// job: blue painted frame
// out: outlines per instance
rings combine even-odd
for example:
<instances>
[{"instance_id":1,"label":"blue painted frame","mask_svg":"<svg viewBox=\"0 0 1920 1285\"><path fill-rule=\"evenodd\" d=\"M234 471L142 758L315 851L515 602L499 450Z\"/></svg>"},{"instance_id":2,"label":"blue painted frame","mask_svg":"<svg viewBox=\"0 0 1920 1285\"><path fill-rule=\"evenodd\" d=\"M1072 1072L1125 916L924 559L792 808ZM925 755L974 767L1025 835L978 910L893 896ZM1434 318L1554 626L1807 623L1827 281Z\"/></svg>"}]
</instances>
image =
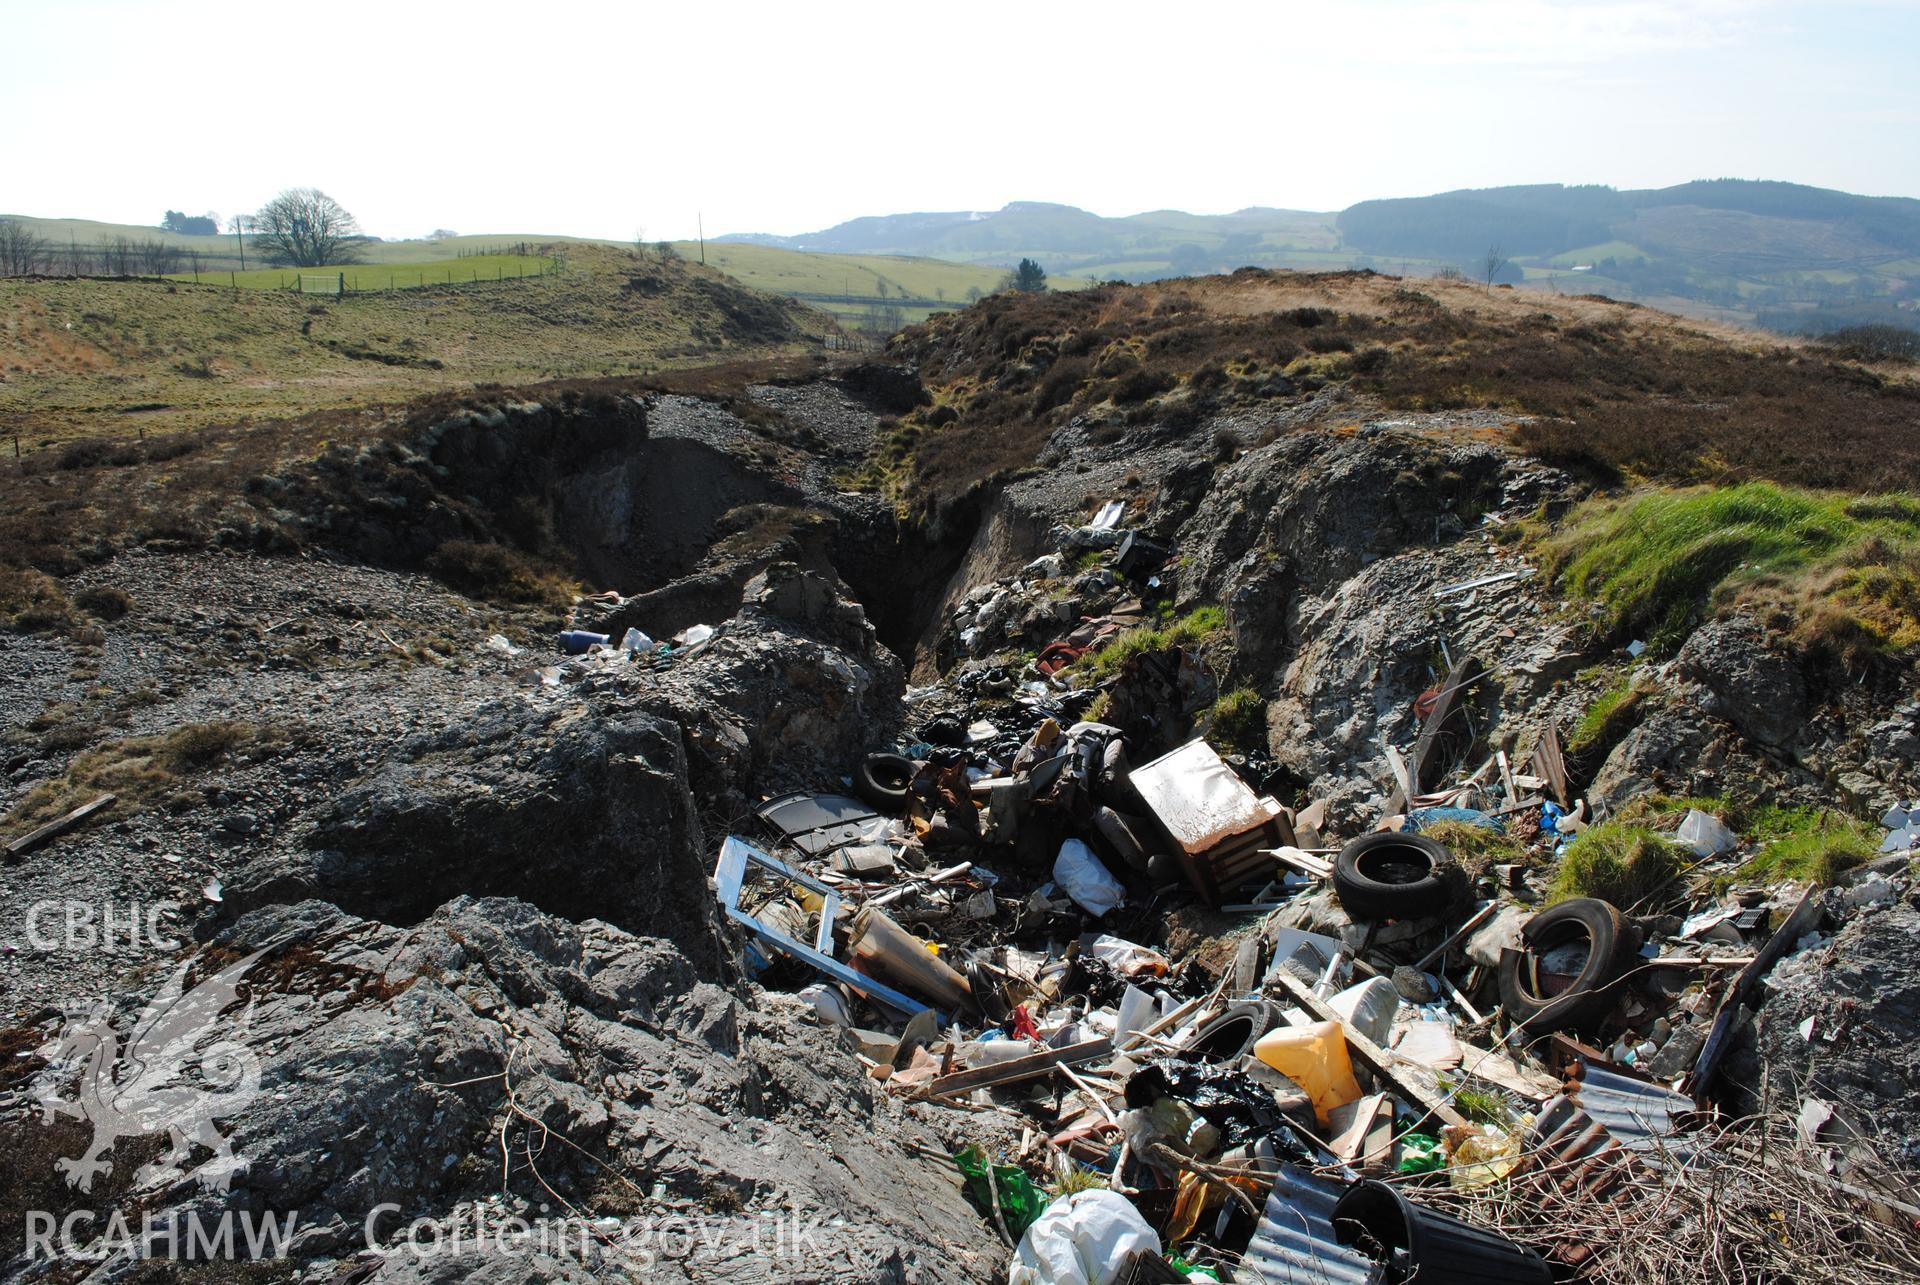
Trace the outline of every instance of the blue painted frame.
<instances>
[{"instance_id":1,"label":"blue painted frame","mask_svg":"<svg viewBox=\"0 0 1920 1285\"><path fill-rule=\"evenodd\" d=\"M773 947L803 961L820 972L911 1016L930 1007L857 971L832 956L834 926L842 900L836 890L805 873L792 868L732 835L724 841L714 875L719 899L727 916ZM757 866L820 894L824 902L815 943L809 946L744 912L738 904L748 866ZM945 1026L946 1016L936 1011L936 1021Z\"/></svg>"}]
</instances>

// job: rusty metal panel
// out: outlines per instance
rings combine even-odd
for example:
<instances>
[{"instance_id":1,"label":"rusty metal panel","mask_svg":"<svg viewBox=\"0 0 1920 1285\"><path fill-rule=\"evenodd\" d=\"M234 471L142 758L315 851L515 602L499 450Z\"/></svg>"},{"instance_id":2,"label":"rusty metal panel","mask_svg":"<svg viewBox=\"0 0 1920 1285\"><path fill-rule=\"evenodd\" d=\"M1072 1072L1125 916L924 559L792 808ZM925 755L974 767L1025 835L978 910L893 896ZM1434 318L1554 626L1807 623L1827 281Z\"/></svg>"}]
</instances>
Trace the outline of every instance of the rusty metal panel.
<instances>
[{"instance_id":1,"label":"rusty metal panel","mask_svg":"<svg viewBox=\"0 0 1920 1285\"><path fill-rule=\"evenodd\" d=\"M1356 1250L1340 1245L1335 1238L1330 1213L1347 1184L1316 1176L1307 1169L1282 1164L1262 1217L1244 1257L1243 1268L1256 1280L1272 1285L1365 1285L1373 1279L1374 1263Z\"/></svg>"},{"instance_id":2,"label":"rusty metal panel","mask_svg":"<svg viewBox=\"0 0 1920 1285\"><path fill-rule=\"evenodd\" d=\"M1697 1110L1692 1099L1661 1086L1613 1073L1589 1063L1582 1072L1576 1097L1580 1108L1628 1150L1643 1154L1654 1149L1657 1139L1666 1150L1690 1155L1695 1147L1684 1137L1677 1137L1680 1118Z\"/></svg>"}]
</instances>

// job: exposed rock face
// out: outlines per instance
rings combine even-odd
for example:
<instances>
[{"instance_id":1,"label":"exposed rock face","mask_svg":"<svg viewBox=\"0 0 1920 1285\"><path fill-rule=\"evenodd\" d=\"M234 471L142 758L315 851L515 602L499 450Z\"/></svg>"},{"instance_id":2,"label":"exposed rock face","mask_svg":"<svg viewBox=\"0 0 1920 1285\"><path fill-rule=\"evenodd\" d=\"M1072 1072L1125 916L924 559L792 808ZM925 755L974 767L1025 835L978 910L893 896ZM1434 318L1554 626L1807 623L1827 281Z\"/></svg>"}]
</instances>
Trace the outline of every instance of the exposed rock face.
<instances>
[{"instance_id":1,"label":"exposed rock face","mask_svg":"<svg viewBox=\"0 0 1920 1285\"><path fill-rule=\"evenodd\" d=\"M517 901L457 898L409 930L361 920L318 902L258 910L220 936L213 961L266 951L248 974L251 1011L240 1041L260 1062L259 1091L232 1118L230 1144L249 1163L225 1193L186 1180L141 1193L148 1208L213 1217L223 1210L299 1213L291 1248L301 1257L363 1252L370 1215L377 1244L392 1243L415 1217L442 1219L500 1191L502 1147L509 1156L506 1199L493 1201L493 1217L564 1218L558 1201L598 1212L622 1211L597 1237L591 1264L552 1254L588 1279L791 1279L973 1281L998 1269L980 1238L978 1217L945 1173L917 1161L902 1144L919 1112L876 1090L798 1001L767 995L750 1005L698 978L680 943L629 935L595 919L572 924ZM386 1259L378 1280L451 1280L449 1262L401 1251ZM784 1260L771 1234L774 1218L813 1232ZM534 1279L530 1246L507 1273L491 1279ZM652 1235L668 1219L688 1233L672 1240Z\"/></svg>"},{"instance_id":2,"label":"exposed rock face","mask_svg":"<svg viewBox=\"0 0 1920 1285\"><path fill-rule=\"evenodd\" d=\"M1688 639L1672 663L1672 680L1682 698L1688 697L1703 712L1725 720L1753 741L1774 747L1789 747L1803 730L1808 712L1808 697L1800 663L1770 646L1764 628L1750 616L1737 615L1700 626Z\"/></svg>"},{"instance_id":3,"label":"exposed rock face","mask_svg":"<svg viewBox=\"0 0 1920 1285\"><path fill-rule=\"evenodd\" d=\"M1840 1107L1856 1127L1904 1142L1903 1164L1920 1163L1920 972L1913 967L1915 943L1920 940L1920 910L1901 903L1857 912L1825 946L1790 957L1775 968L1766 981L1772 994L1758 1015L1758 1050L1772 1096L1795 1094L1820 1098ZM1810 1037L1800 1029L1811 1018Z\"/></svg>"},{"instance_id":4,"label":"exposed rock face","mask_svg":"<svg viewBox=\"0 0 1920 1285\"><path fill-rule=\"evenodd\" d=\"M351 789L320 817L307 839L305 859L249 870L228 899L235 908L321 895L343 907L393 923L411 923L458 894L520 896L559 916L604 918L634 931L679 937L688 958L705 974L717 968L720 956L712 933L687 931L705 920L704 842L689 786L679 727L642 711L610 703L533 705L511 698L485 710L472 722L408 741L372 779Z\"/></svg>"},{"instance_id":5,"label":"exposed rock face","mask_svg":"<svg viewBox=\"0 0 1920 1285\"><path fill-rule=\"evenodd\" d=\"M263 854L230 879L222 914L316 897L388 923L412 923L458 894L517 897L568 918L599 917L633 932L673 937L702 976L715 976L722 956L708 918L710 849L695 806L738 814L763 794L826 780L885 735L898 713L901 667L877 642L863 612L830 581L783 562L750 581L740 613L703 651L656 672L615 666L589 679L578 697L508 695L437 731L402 740L374 772L316 811L303 835Z\"/></svg>"}]
</instances>

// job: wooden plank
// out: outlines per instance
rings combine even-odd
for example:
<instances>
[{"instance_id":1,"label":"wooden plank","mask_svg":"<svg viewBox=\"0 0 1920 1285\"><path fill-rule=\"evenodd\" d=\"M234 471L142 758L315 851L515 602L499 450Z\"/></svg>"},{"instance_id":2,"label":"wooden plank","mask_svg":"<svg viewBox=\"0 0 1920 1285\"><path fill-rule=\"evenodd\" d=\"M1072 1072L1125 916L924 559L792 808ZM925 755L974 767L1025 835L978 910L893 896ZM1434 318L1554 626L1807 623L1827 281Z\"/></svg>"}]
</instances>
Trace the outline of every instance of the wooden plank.
<instances>
[{"instance_id":1,"label":"wooden plank","mask_svg":"<svg viewBox=\"0 0 1920 1285\"><path fill-rule=\"evenodd\" d=\"M1333 863L1319 858L1292 846L1266 850L1281 863L1308 875L1324 879L1331 879Z\"/></svg>"},{"instance_id":2,"label":"wooden plank","mask_svg":"<svg viewBox=\"0 0 1920 1285\"><path fill-rule=\"evenodd\" d=\"M1412 778L1405 760L1398 750L1383 740L1382 745L1390 767L1394 775L1400 802L1410 802L1415 793ZM1399 808L1390 802L1388 811L1398 811Z\"/></svg>"},{"instance_id":3,"label":"wooden plank","mask_svg":"<svg viewBox=\"0 0 1920 1285\"><path fill-rule=\"evenodd\" d=\"M1377 1093L1330 1111L1328 1148L1342 1164L1358 1168L1374 1162L1384 1161L1391 1148L1391 1135L1386 1126L1391 1124L1392 1110L1387 1094Z\"/></svg>"},{"instance_id":4,"label":"wooden plank","mask_svg":"<svg viewBox=\"0 0 1920 1285\"><path fill-rule=\"evenodd\" d=\"M1017 1058L944 1076L930 1083L927 1090L936 1094L951 1094L1024 1081L1050 1074L1056 1066L1085 1063L1109 1056L1113 1050L1110 1038L1102 1037L1058 1049L1047 1049Z\"/></svg>"},{"instance_id":5,"label":"wooden plank","mask_svg":"<svg viewBox=\"0 0 1920 1285\"><path fill-rule=\"evenodd\" d=\"M1479 680L1485 673L1479 660L1472 656L1463 656L1450 670L1429 717L1425 721L1407 766L1409 785L1407 792L1409 798L1421 790L1427 766L1426 760L1434 743L1450 718L1456 704L1459 693Z\"/></svg>"},{"instance_id":6,"label":"wooden plank","mask_svg":"<svg viewBox=\"0 0 1920 1285\"><path fill-rule=\"evenodd\" d=\"M1291 1000L1318 1020L1338 1023L1342 1027L1352 1058L1389 1084L1399 1096L1446 1124L1463 1125L1468 1123L1464 1116L1450 1104L1445 1095L1415 1084L1401 1077L1395 1067L1392 1055L1362 1034L1330 1008L1308 985L1282 968L1270 972L1267 983L1281 987Z\"/></svg>"},{"instance_id":7,"label":"wooden plank","mask_svg":"<svg viewBox=\"0 0 1920 1285\"><path fill-rule=\"evenodd\" d=\"M1546 779L1556 802L1563 808L1570 806L1570 792L1563 751L1556 728L1550 725L1543 729L1531 762L1538 775Z\"/></svg>"},{"instance_id":8,"label":"wooden plank","mask_svg":"<svg viewBox=\"0 0 1920 1285\"><path fill-rule=\"evenodd\" d=\"M1809 888L1787 918L1728 990L1683 1090L1697 1099L1709 1089L1717 1076L1720 1063L1730 1047L1739 1009L1750 1000L1761 979L1800 937L1811 931L1822 915L1815 888Z\"/></svg>"},{"instance_id":9,"label":"wooden plank","mask_svg":"<svg viewBox=\"0 0 1920 1285\"><path fill-rule=\"evenodd\" d=\"M115 802L117 798L116 794L106 793L70 811L6 845L5 852L10 857L20 856L47 841L72 828L91 815Z\"/></svg>"}]
</instances>

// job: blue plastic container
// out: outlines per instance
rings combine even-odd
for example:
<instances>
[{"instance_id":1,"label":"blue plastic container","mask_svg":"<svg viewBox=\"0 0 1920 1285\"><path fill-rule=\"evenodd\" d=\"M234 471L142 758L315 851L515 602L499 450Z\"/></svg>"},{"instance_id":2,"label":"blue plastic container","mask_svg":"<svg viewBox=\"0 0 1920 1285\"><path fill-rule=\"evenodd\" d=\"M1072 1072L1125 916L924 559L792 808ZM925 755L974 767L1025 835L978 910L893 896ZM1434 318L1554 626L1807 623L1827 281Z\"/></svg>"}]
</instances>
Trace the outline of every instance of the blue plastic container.
<instances>
[{"instance_id":1,"label":"blue plastic container","mask_svg":"<svg viewBox=\"0 0 1920 1285\"><path fill-rule=\"evenodd\" d=\"M558 639L563 651L570 655L583 654L595 645L607 646L610 641L609 635L580 630L570 630L559 633Z\"/></svg>"}]
</instances>

